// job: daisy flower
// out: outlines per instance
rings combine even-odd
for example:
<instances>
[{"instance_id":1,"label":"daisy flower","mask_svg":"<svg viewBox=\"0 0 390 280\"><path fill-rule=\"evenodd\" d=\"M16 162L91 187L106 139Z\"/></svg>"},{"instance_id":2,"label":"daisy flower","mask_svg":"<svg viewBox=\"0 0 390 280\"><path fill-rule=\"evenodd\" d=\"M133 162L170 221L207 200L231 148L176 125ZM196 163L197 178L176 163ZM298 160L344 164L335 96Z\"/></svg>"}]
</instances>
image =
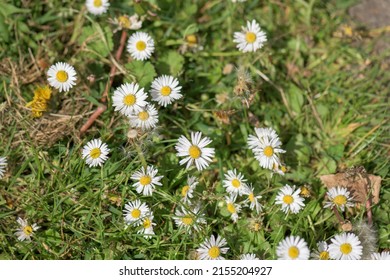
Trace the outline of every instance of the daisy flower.
<instances>
[{"instance_id":1,"label":"daisy flower","mask_svg":"<svg viewBox=\"0 0 390 280\"><path fill-rule=\"evenodd\" d=\"M372 253L371 255L371 259L374 260L390 260L390 252L388 251L384 251L381 253Z\"/></svg>"},{"instance_id":2,"label":"daisy flower","mask_svg":"<svg viewBox=\"0 0 390 280\"><path fill-rule=\"evenodd\" d=\"M231 215L231 219L235 222L237 222L238 218L238 214L241 210L241 206L235 203L234 204L235 200L231 197L227 197L226 195L225 199L226 205L228 211Z\"/></svg>"},{"instance_id":3,"label":"daisy flower","mask_svg":"<svg viewBox=\"0 0 390 280\"><path fill-rule=\"evenodd\" d=\"M126 224L130 224L134 226L142 225L145 218L150 213L150 209L149 208L145 203L141 203L141 201L137 199L137 200L130 202L129 202L125 205L124 216L124 217Z\"/></svg>"},{"instance_id":4,"label":"daisy flower","mask_svg":"<svg viewBox=\"0 0 390 280\"><path fill-rule=\"evenodd\" d=\"M125 15L119 16L118 20L117 21L121 28L124 28L132 30L137 30L141 28L142 26L142 20L139 20L139 18L138 14L135 14L131 16Z\"/></svg>"},{"instance_id":5,"label":"daisy flower","mask_svg":"<svg viewBox=\"0 0 390 280\"><path fill-rule=\"evenodd\" d=\"M3 178L5 171L7 167L7 161L6 157L0 157L0 179Z\"/></svg>"},{"instance_id":6,"label":"daisy flower","mask_svg":"<svg viewBox=\"0 0 390 280\"><path fill-rule=\"evenodd\" d=\"M131 177L131 179L135 180L137 182L132 185L137 188L136 189L137 193L143 193L143 195L147 196L151 196L155 188L155 185L161 186L163 184L159 181L164 177L162 176L156 176L157 172L158 174L158 169L153 167L154 166L148 166L146 171L144 167L141 167L141 169L135 172Z\"/></svg>"},{"instance_id":7,"label":"daisy flower","mask_svg":"<svg viewBox=\"0 0 390 280\"><path fill-rule=\"evenodd\" d=\"M187 185L181 188L181 200L185 203L189 204L190 206L191 202L190 199L193 198L193 192L199 182L195 179L197 178L193 176L190 177L190 175L187 180Z\"/></svg>"},{"instance_id":8,"label":"daisy flower","mask_svg":"<svg viewBox=\"0 0 390 280\"><path fill-rule=\"evenodd\" d=\"M319 260L328 260L330 259L329 252L329 248L328 244L324 241L321 241L317 243L317 249L313 252L311 254L312 259Z\"/></svg>"},{"instance_id":9,"label":"daisy flower","mask_svg":"<svg viewBox=\"0 0 390 280\"><path fill-rule=\"evenodd\" d=\"M200 208L201 207L197 206L192 209L187 210L187 209L183 207L179 208L176 208L175 212L175 216L173 216L174 221L176 225L179 229L184 229L189 233L191 233L193 228L196 231L200 231L202 225L206 224L206 220L204 218L204 214L200 212Z\"/></svg>"},{"instance_id":10,"label":"daisy flower","mask_svg":"<svg viewBox=\"0 0 390 280\"><path fill-rule=\"evenodd\" d=\"M324 208L331 208L335 206L342 211L345 211L345 207L353 207L354 205L350 196L350 193L346 188L337 186L330 189L327 193L328 198L330 201L325 202Z\"/></svg>"},{"instance_id":11,"label":"daisy flower","mask_svg":"<svg viewBox=\"0 0 390 280\"><path fill-rule=\"evenodd\" d=\"M156 127L156 125L158 122L158 112L156 108L152 104L148 104L138 112L129 116L129 120L131 127L141 128L143 130L149 130Z\"/></svg>"},{"instance_id":12,"label":"daisy flower","mask_svg":"<svg viewBox=\"0 0 390 280\"><path fill-rule=\"evenodd\" d=\"M104 143L99 139L94 139L90 141L83 147L82 154L82 158L85 159L87 164L91 167L97 166L101 166L108 158L108 154L110 150L105 143Z\"/></svg>"},{"instance_id":13,"label":"daisy flower","mask_svg":"<svg viewBox=\"0 0 390 280\"><path fill-rule=\"evenodd\" d=\"M244 254L240 255L240 260L259 260L259 259L255 254L251 253L246 253L248 254Z\"/></svg>"},{"instance_id":14,"label":"daisy flower","mask_svg":"<svg viewBox=\"0 0 390 280\"><path fill-rule=\"evenodd\" d=\"M151 56L154 51L154 41L147 33L138 31L131 36L128 41L127 48L128 51L134 60L145 60L151 57Z\"/></svg>"},{"instance_id":15,"label":"daisy flower","mask_svg":"<svg viewBox=\"0 0 390 280\"><path fill-rule=\"evenodd\" d=\"M182 97L182 94L180 94L181 87L177 79L171 76L163 75L153 80L151 87L151 92L152 100L158 102L158 104L165 107L170 104Z\"/></svg>"},{"instance_id":16,"label":"daisy flower","mask_svg":"<svg viewBox=\"0 0 390 280\"><path fill-rule=\"evenodd\" d=\"M20 226L18 230L15 233L19 241L23 241L26 240L31 241L31 238L34 232L35 231L39 229L40 227L35 224L31 225L28 223L27 219L25 220L19 217L17 220L17 221Z\"/></svg>"},{"instance_id":17,"label":"daisy flower","mask_svg":"<svg viewBox=\"0 0 390 280\"><path fill-rule=\"evenodd\" d=\"M287 237L278 244L276 251L279 260L308 260L310 255L310 252L307 244L305 240L298 236L290 236L288 237Z\"/></svg>"},{"instance_id":18,"label":"daisy flower","mask_svg":"<svg viewBox=\"0 0 390 280\"><path fill-rule=\"evenodd\" d=\"M235 32L234 34L234 38L233 42L237 43L237 48L241 51L245 53L248 52L254 52L258 49L262 48L264 44L267 40L266 35L261 29L258 23L254 20L252 20L252 22L247 21L247 27L242 27L242 31L240 32Z\"/></svg>"},{"instance_id":19,"label":"daisy flower","mask_svg":"<svg viewBox=\"0 0 390 280\"><path fill-rule=\"evenodd\" d=\"M303 204L304 199L299 195L301 191L300 191L299 187L296 191L294 186L292 187L286 184L278 193L276 199L275 204L279 204L283 205L281 210L287 214L289 210L290 211L295 214L299 212L304 206L304 202Z\"/></svg>"},{"instance_id":20,"label":"daisy flower","mask_svg":"<svg viewBox=\"0 0 390 280\"><path fill-rule=\"evenodd\" d=\"M209 239L205 240L200 246L200 247L197 251L201 260L224 260L224 257L221 256L221 254L226 254L229 249L228 247L222 247L228 244L227 243L225 239L226 238L222 238L218 235L216 239L213 234Z\"/></svg>"},{"instance_id":21,"label":"daisy flower","mask_svg":"<svg viewBox=\"0 0 390 280\"><path fill-rule=\"evenodd\" d=\"M247 187L246 183L245 182L247 181L241 173L237 173L236 169L232 170L228 170L226 175L225 173L225 180L223 180L223 187L225 187L227 192L231 195L234 200L235 200L238 194L240 196L244 194Z\"/></svg>"},{"instance_id":22,"label":"daisy flower","mask_svg":"<svg viewBox=\"0 0 390 280\"><path fill-rule=\"evenodd\" d=\"M152 238L152 235L155 235L153 228L156 224L157 223L153 223L153 217L154 219L153 213L150 213L146 215L142 222L142 228L136 233L141 234L143 234L146 239Z\"/></svg>"},{"instance_id":23,"label":"daisy flower","mask_svg":"<svg viewBox=\"0 0 390 280\"><path fill-rule=\"evenodd\" d=\"M64 91L64 92L68 92L75 84L76 79L77 79L76 75L77 75L75 70L74 67L66 63L62 62L58 62L50 67L47 73L48 77L48 81L51 86L57 89L61 92Z\"/></svg>"},{"instance_id":24,"label":"daisy flower","mask_svg":"<svg viewBox=\"0 0 390 280\"><path fill-rule=\"evenodd\" d=\"M127 83L123 84L115 90L112 98L113 100L113 106L115 107L115 111L118 111L124 115L129 116L133 114L137 114L139 112L148 104L146 101L147 95L144 91L144 89L139 87L138 83Z\"/></svg>"},{"instance_id":25,"label":"daisy flower","mask_svg":"<svg viewBox=\"0 0 390 280\"><path fill-rule=\"evenodd\" d=\"M196 168L200 171L207 167L212 160L213 155L214 156L215 152L214 148L206 148L206 146L212 142L210 138L206 137L202 138L202 132L191 132L191 143L183 134L178 140L178 144L174 147L177 151L177 155L180 157L186 157L180 161L180 165L187 163L186 168L187 170L193 162L195 162Z\"/></svg>"},{"instance_id":26,"label":"daisy flower","mask_svg":"<svg viewBox=\"0 0 390 280\"><path fill-rule=\"evenodd\" d=\"M254 189L252 185L250 184L251 185L247 185L247 187L245 191L245 194L249 196L245 202L248 203L249 201L250 205L251 206L249 206L251 210L255 209L258 214L259 214L263 207L259 201L262 197L261 195L255 196L254 193Z\"/></svg>"},{"instance_id":27,"label":"daisy flower","mask_svg":"<svg viewBox=\"0 0 390 280\"><path fill-rule=\"evenodd\" d=\"M281 165L280 160L277 154L280 153L285 153L285 151L279 147L282 145L282 144L278 136L275 131L271 128L255 128L256 136L250 135L248 139L248 145L250 149L252 149L256 159L259 161L261 167L266 168L272 170L275 165Z\"/></svg>"},{"instance_id":28,"label":"daisy flower","mask_svg":"<svg viewBox=\"0 0 390 280\"><path fill-rule=\"evenodd\" d=\"M273 173L278 174L282 176L284 176L287 170L286 166L284 165L280 165L274 164L272 171Z\"/></svg>"},{"instance_id":29,"label":"daisy flower","mask_svg":"<svg viewBox=\"0 0 390 280\"><path fill-rule=\"evenodd\" d=\"M357 260L361 259L363 247L360 241L356 235L352 233L346 233L344 232L331 239L331 243L329 246L329 254L332 259L341 260Z\"/></svg>"},{"instance_id":30,"label":"daisy flower","mask_svg":"<svg viewBox=\"0 0 390 280\"><path fill-rule=\"evenodd\" d=\"M96 15L100 15L107 12L105 11L107 11L110 4L108 0L87 0L86 3L87 10L92 14Z\"/></svg>"}]
</instances>

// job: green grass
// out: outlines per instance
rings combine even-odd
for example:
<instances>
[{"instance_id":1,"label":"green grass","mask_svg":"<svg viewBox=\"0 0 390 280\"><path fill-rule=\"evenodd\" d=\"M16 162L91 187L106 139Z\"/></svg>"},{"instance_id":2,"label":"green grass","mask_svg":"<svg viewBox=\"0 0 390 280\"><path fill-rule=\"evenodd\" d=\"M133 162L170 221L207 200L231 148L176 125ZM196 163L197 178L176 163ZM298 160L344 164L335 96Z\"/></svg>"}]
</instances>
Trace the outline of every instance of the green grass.
<instances>
[{"instance_id":1,"label":"green grass","mask_svg":"<svg viewBox=\"0 0 390 280\"><path fill-rule=\"evenodd\" d=\"M352 37L343 33L343 25L352 25L345 9L354 1L248 1L244 4L233 4L229 1L181 1L157 0L134 4L130 1L114 1L106 15L95 17L87 13L80 1L55 1L8 1L0 7L0 156L7 156L9 164L5 177L0 180L0 259L189 259L202 242L212 234L218 234L226 238L230 249L225 257L233 260L243 253L252 252L265 259L276 259L275 246L289 234L302 236L312 250L319 240L327 240L341 231L332 210L322 208L326 189L319 179L320 175L333 173L354 166L364 166L368 172L382 177L381 201L373 207L373 220L378 233L377 250L389 248L390 223L389 156L388 65L381 62L388 53L373 54L371 40L354 29ZM124 52L111 91L125 81L137 81L148 90L154 77L164 74L178 76L184 96L176 105L159 109L159 129L138 143L147 162L157 167L163 183L151 197L141 197L132 186L131 175L143 165L135 146L127 137L128 125L125 118L113 110L110 99L108 108L85 134L80 136L78 130L96 108L108 80L108 74L121 36L107 20L125 13L132 15L135 11L146 16L142 30L148 32L156 41L156 51L150 60L142 63L131 61L129 54ZM41 118L33 119L25 104L32 100L34 88L46 82L47 65L63 60L74 66L78 75L78 85L66 94L54 91L48 112ZM263 212L258 215L245 207L237 223L232 223L223 203L226 193L222 185L225 172L234 168L241 172L262 196ZM261 168L245 142L256 126L273 128L278 132L286 152L282 157L288 168L287 176L271 175L269 171ZM201 131L213 140L211 146L216 148L216 156L211 166L201 173L193 169L186 171L180 166L174 147L180 135L189 135L191 131ZM180 189L185 183L188 173L200 179L195 196L199 198L208 223L199 233L188 234L177 229L172 218L176 207L180 206ZM132 227L125 229L122 211L126 203L138 197L154 211L156 236L147 240ZM251 19L256 19L267 34L268 41L264 48L254 53L243 54L237 50L233 41L233 33ZM305 200L306 207L298 214L285 215L274 202L278 189L287 183L299 186L312 185L312 196ZM100 137L111 148L110 157L101 168L89 168L81 157L81 149L89 140ZM227 64L246 69L251 76L249 109L234 92L238 72L222 73ZM14 235L17 217L27 218L41 227L34 235L31 243L18 241ZM197 34L201 49L180 54L178 50L187 34ZM364 206L345 214L345 218L355 223L365 219ZM235 110L229 117L230 124L222 123L215 112ZM260 230L253 231L253 223L260 223ZM95 83L88 82L90 74L95 76ZM144 14L148 10L158 15Z\"/></svg>"}]
</instances>

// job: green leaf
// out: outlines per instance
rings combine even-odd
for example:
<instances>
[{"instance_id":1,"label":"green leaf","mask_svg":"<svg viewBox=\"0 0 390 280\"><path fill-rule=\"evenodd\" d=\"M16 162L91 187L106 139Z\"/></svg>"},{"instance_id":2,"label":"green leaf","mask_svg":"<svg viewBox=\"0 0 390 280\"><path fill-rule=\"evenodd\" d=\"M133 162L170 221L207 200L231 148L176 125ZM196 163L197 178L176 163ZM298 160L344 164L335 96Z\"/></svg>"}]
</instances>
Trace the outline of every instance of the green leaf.
<instances>
[{"instance_id":1,"label":"green leaf","mask_svg":"<svg viewBox=\"0 0 390 280\"><path fill-rule=\"evenodd\" d=\"M80 46L82 46L84 51L83 56L86 52L88 56L92 58L107 57L113 49L113 34L109 26L105 26L103 30L100 25L95 23L91 26L86 26L82 28L81 34L77 41Z\"/></svg>"},{"instance_id":2,"label":"green leaf","mask_svg":"<svg viewBox=\"0 0 390 280\"><path fill-rule=\"evenodd\" d=\"M340 144L332 146L327 150L327 154L335 160L338 161L343 157L344 150L344 146L343 144Z\"/></svg>"},{"instance_id":3,"label":"green leaf","mask_svg":"<svg viewBox=\"0 0 390 280\"><path fill-rule=\"evenodd\" d=\"M184 62L184 57L175 51L170 51L166 53L159 59L159 60L156 66L157 69L159 73L164 74L169 74L173 76L177 76L182 70Z\"/></svg>"},{"instance_id":4,"label":"green leaf","mask_svg":"<svg viewBox=\"0 0 390 280\"><path fill-rule=\"evenodd\" d=\"M0 1L0 13L5 17L7 17L13 14L20 13L29 13L30 11L30 9L24 9L18 8L10 4L2 3Z\"/></svg>"},{"instance_id":5,"label":"green leaf","mask_svg":"<svg viewBox=\"0 0 390 280\"><path fill-rule=\"evenodd\" d=\"M291 106L292 110L297 113L301 113L302 107L304 103L304 97L301 89L300 89L296 86L293 84L291 84L287 93L287 96L288 102Z\"/></svg>"},{"instance_id":6,"label":"green leaf","mask_svg":"<svg viewBox=\"0 0 390 280\"><path fill-rule=\"evenodd\" d=\"M9 42L9 33L7 25L5 22L5 19L3 15L1 13L0 15L0 36L5 42Z\"/></svg>"},{"instance_id":7,"label":"green leaf","mask_svg":"<svg viewBox=\"0 0 390 280\"><path fill-rule=\"evenodd\" d=\"M155 70L153 65L149 62L137 61L135 60L131 62L126 64L125 67L136 79L138 83L141 87L144 87L151 83L157 74Z\"/></svg>"}]
</instances>

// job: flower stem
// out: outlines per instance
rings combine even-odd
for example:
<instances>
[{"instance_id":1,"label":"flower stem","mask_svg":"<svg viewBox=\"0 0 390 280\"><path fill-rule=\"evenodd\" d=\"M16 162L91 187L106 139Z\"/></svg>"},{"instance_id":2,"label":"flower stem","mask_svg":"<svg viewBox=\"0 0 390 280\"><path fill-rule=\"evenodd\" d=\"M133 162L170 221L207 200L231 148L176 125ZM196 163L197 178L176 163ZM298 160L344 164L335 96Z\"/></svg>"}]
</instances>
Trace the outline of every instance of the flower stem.
<instances>
[{"instance_id":1,"label":"flower stem","mask_svg":"<svg viewBox=\"0 0 390 280\"><path fill-rule=\"evenodd\" d=\"M145 169L147 168L147 163L145 159L144 155L141 148L138 144L139 143L135 143L135 147L138 154L139 159L140 159L142 164Z\"/></svg>"}]
</instances>

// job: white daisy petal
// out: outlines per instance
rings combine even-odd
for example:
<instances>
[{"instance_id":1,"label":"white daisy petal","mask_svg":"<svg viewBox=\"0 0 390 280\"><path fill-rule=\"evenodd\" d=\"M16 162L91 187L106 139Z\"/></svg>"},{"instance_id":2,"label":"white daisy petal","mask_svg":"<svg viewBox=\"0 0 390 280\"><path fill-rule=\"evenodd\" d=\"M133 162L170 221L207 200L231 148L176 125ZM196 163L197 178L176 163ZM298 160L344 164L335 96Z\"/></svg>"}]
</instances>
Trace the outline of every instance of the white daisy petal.
<instances>
[{"instance_id":1,"label":"white daisy petal","mask_svg":"<svg viewBox=\"0 0 390 280\"><path fill-rule=\"evenodd\" d=\"M205 260L224 260L224 257L221 256L221 254L226 254L229 249L228 247L222 247L228 244L227 243L225 239L219 236L218 235L216 239L213 234L210 238L205 240L200 246L197 250L200 259Z\"/></svg>"},{"instance_id":2,"label":"white daisy petal","mask_svg":"<svg viewBox=\"0 0 390 280\"><path fill-rule=\"evenodd\" d=\"M328 244L324 241L321 241L317 243L317 249L310 254L311 258L317 260L329 260L330 258L329 252L329 248Z\"/></svg>"},{"instance_id":3,"label":"white daisy petal","mask_svg":"<svg viewBox=\"0 0 390 280\"><path fill-rule=\"evenodd\" d=\"M308 260L310 255L310 252L307 244L301 237L297 236L288 236L277 245L276 252L279 260Z\"/></svg>"},{"instance_id":4,"label":"white daisy petal","mask_svg":"<svg viewBox=\"0 0 390 280\"><path fill-rule=\"evenodd\" d=\"M353 207L354 205L351 198L350 193L345 187L341 187L337 186L332 188L327 192L327 196L329 200L325 203L324 208L331 208L335 206L336 207L342 211L345 211L346 206L347 207Z\"/></svg>"},{"instance_id":5,"label":"white daisy petal","mask_svg":"<svg viewBox=\"0 0 390 280\"><path fill-rule=\"evenodd\" d=\"M158 112L156 108L152 104L148 104L138 112L134 114L134 113L129 116L129 120L131 127L141 128L143 130L149 130L155 128L158 122Z\"/></svg>"},{"instance_id":6,"label":"white daisy petal","mask_svg":"<svg viewBox=\"0 0 390 280\"><path fill-rule=\"evenodd\" d=\"M7 158L5 157L0 157L0 179L3 178L5 171L7 167Z\"/></svg>"},{"instance_id":7,"label":"white daisy petal","mask_svg":"<svg viewBox=\"0 0 390 280\"><path fill-rule=\"evenodd\" d=\"M304 199L299 195L300 193L300 189L299 187L296 191L294 186L292 187L286 184L278 193L275 202L275 204L281 204L282 206L282 211L286 213L287 214L290 210L290 212L295 214L299 212L304 206L304 202L303 204Z\"/></svg>"},{"instance_id":8,"label":"white daisy petal","mask_svg":"<svg viewBox=\"0 0 390 280\"><path fill-rule=\"evenodd\" d=\"M75 82L77 79L76 75L77 75L75 70L74 67L66 63L62 62L58 62L50 67L47 73L48 77L48 81L51 86L57 89L61 92L63 92L61 91L67 92L76 84Z\"/></svg>"},{"instance_id":9,"label":"white daisy petal","mask_svg":"<svg viewBox=\"0 0 390 280\"><path fill-rule=\"evenodd\" d=\"M346 233L344 232L331 239L331 243L329 246L329 254L332 259L339 260L357 260L361 259L362 255L363 248L360 241L356 235L352 233Z\"/></svg>"},{"instance_id":10,"label":"white daisy petal","mask_svg":"<svg viewBox=\"0 0 390 280\"><path fill-rule=\"evenodd\" d=\"M255 254L251 253L246 253L248 254L244 254L240 255L240 260L259 260L259 259Z\"/></svg>"},{"instance_id":11,"label":"white daisy petal","mask_svg":"<svg viewBox=\"0 0 390 280\"><path fill-rule=\"evenodd\" d=\"M241 210L241 206L234 202L235 199L226 196L225 198L226 206L228 211L231 215L231 220L232 218L233 222L237 222L238 218L238 214Z\"/></svg>"},{"instance_id":12,"label":"white daisy petal","mask_svg":"<svg viewBox=\"0 0 390 280\"><path fill-rule=\"evenodd\" d=\"M195 179L197 178L192 176L187 178L187 185L183 186L181 189L180 193L182 198L181 199L183 202L189 205L191 205L191 198L193 198L193 193L196 187L199 182Z\"/></svg>"},{"instance_id":13,"label":"white daisy petal","mask_svg":"<svg viewBox=\"0 0 390 280\"><path fill-rule=\"evenodd\" d=\"M91 167L97 166L101 166L108 158L108 154L110 150L106 144L104 143L99 139L93 139L85 145L82 151L82 158L84 158L85 159L87 164Z\"/></svg>"},{"instance_id":14,"label":"white daisy petal","mask_svg":"<svg viewBox=\"0 0 390 280\"><path fill-rule=\"evenodd\" d=\"M223 187L225 187L227 192L231 195L234 200L236 199L237 195L241 196L244 194L247 187L246 181L247 181L241 173L237 173L236 169L232 170L228 170L224 180L223 181Z\"/></svg>"},{"instance_id":15,"label":"white daisy petal","mask_svg":"<svg viewBox=\"0 0 390 280\"><path fill-rule=\"evenodd\" d=\"M272 170L277 166L281 165L280 159L277 154L286 152L280 148L281 143L278 136L275 131L271 128L255 128L256 136L249 135L248 140L248 146L253 152L261 167L266 168Z\"/></svg>"},{"instance_id":16,"label":"white daisy petal","mask_svg":"<svg viewBox=\"0 0 390 280\"><path fill-rule=\"evenodd\" d=\"M157 224L152 222L154 217L152 212L150 212L142 219L142 223L141 224L142 228L136 232L139 234L143 234L144 236L144 238L148 239L153 237L153 235L155 235L153 227Z\"/></svg>"},{"instance_id":17,"label":"white daisy petal","mask_svg":"<svg viewBox=\"0 0 390 280\"><path fill-rule=\"evenodd\" d=\"M245 53L246 52L254 52L258 49L262 48L264 44L267 40L266 35L261 29L258 23L254 20L251 22L247 21L247 27L242 27L242 31L240 32L235 32L234 34L234 38L233 42L237 43L237 48L241 51Z\"/></svg>"},{"instance_id":18,"label":"white daisy petal","mask_svg":"<svg viewBox=\"0 0 390 280\"><path fill-rule=\"evenodd\" d=\"M124 214L124 218L127 225L137 226L142 224L144 219L150 212L149 205L148 207L145 203L141 203L141 201L137 199L137 200L129 202L125 205Z\"/></svg>"},{"instance_id":19,"label":"white daisy petal","mask_svg":"<svg viewBox=\"0 0 390 280\"><path fill-rule=\"evenodd\" d=\"M201 230L202 226L206 224L206 221L203 213L200 213L200 207L199 205L194 207L187 210L185 207L176 208L175 212L175 216L173 216L176 225L179 229L183 229L186 230L190 235L192 232L192 230L199 231Z\"/></svg>"},{"instance_id":20,"label":"white daisy petal","mask_svg":"<svg viewBox=\"0 0 390 280\"><path fill-rule=\"evenodd\" d=\"M15 233L19 241L25 241L23 240L31 241L31 237L33 236L34 231L38 230L40 227L35 224L30 225L27 220L28 219L24 220L23 219L19 217L17 220L17 221L20 226L18 230Z\"/></svg>"},{"instance_id":21,"label":"white daisy petal","mask_svg":"<svg viewBox=\"0 0 390 280\"><path fill-rule=\"evenodd\" d=\"M163 184L159 181L164 177L162 176L154 176L158 173L158 169L153 167L154 166L147 166L147 167L146 171L143 166L141 169L135 172L130 178L136 181L133 185L138 193L142 193L145 196L151 196L153 192L155 189L155 185L160 186Z\"/></svg>"},{"instance_id":22,"label":"white daisy petal","mask_svg":"<svg viewBox=\"0 0 390 280\"><path fill-rule=\"evenodd\" d=\"M87 10L92 14L96 15L100 15L107 12L105 11L107 11L110 4L108 0L87 0L86 3Z\"/></svg>"},{"instance_id":23,"label":"white daisy petal","mask_svg":"<svg viewBox=\"0 0 390 280\"><path fill-rule=\"evenodd\" d=\"M126 116L130 116L139 112L143 110L148 103L145 100L147 99L147 95L142 87L141 89L138 84L134 83L128 84L130 83L125 83L116 89L112 97L114 110L119 112ZM154 110L153 113L154 115Z\"/></svg>"},{"instance_id":24,"label":"white daisy petal","mask_svg":"<svg viewBox=\"0 0 390 280\"><path fill-rule=\"evenodd\" d=\"M138 31L131 36L128 41L127 48L128 51L134 60L144 60L149 59L154 51L154 41L147 33Z\"/></svg>"},{"instance_id":25,"label":"white daisy petal","mask_svg":"<svg viewBox=\"0 0 390 280\"><path fill-rule=\"evenodd\" d=\"M214 148L206 148L198 146L198 144L200 141L202 134L201 132L191 132L191 142L184 136L180 136L178 140L178 144L174 147L177 151L177 156L183 156L187 157L180 161L180 165L187 163L186 170L191 166L194 161L195 165L198 170L202 170L206 168L212 160L214 156L215 152ZM210 144L211 140L207 137L205 137Z\"/></svg>"},{"instance_id":26,"label":"white daisy petal","mask_svg":"<svg viewBox=\"0 0 390 280\"><path fill-rule=\"evenodd\" d=\"M170 104L179 99L183 97L180 93L182 87L178 85L179 83L177 79L171 76L163 75L153 80L151 87L151 92L152 100L158 102L158 104L165 107Z\"/></svg>"}]
</instances>

